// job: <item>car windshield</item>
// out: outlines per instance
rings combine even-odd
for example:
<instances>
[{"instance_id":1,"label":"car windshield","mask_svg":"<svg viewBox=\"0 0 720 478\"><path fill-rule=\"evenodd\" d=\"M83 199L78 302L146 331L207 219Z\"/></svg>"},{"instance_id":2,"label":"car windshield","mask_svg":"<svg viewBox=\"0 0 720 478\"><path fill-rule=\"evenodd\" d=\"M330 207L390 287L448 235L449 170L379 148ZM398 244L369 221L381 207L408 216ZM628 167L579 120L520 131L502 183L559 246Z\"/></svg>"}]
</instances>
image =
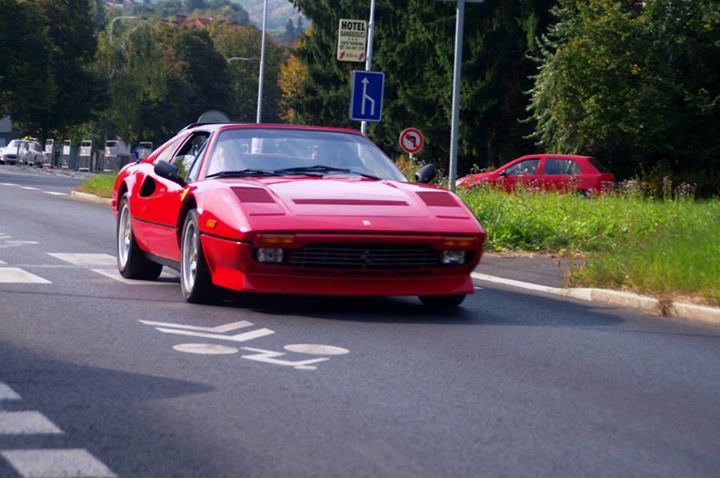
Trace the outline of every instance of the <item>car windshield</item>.
<instances>
[{"instance_id":1,"label":"car windshield","mask_svg":"<svg viewBox=\"0 0 720 478\"><path fill-rule=\"evenodd\" d=\"M380 149L363 136L349 133L307 130L249 128L226 130L221 132L211 154L206 176L228 176L236 172L240 175L252 176L256 170L259 176L266 176L270 173L281 175L307 175L316 176L339 175L355 175L368 178L393 180L404 182L408 181Z\"/></svg>"}]
</instances>

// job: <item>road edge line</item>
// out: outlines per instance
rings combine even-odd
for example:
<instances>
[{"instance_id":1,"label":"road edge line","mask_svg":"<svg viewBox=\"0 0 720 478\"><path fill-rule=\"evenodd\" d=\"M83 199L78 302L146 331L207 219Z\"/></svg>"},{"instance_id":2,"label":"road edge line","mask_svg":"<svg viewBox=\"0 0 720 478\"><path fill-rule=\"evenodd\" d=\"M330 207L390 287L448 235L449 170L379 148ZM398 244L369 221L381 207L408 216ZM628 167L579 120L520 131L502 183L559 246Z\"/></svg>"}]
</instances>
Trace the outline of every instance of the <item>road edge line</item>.
<instances>
[{"instance_id":1,"label":"road edge line","mask_svg":"<svg viewBox=\"0 0 720 478\"><path fill-rule=\"evenodd\" d=\"M494 283L536 292L541 292L562 297L623 307L638 310L650 314L687 319L693 320L709 324L720 325L720 308L702 305L678 302L665 303L656 298L635 293L607 289L593 288L559 288L483 274L474 271L470 277L480 281Z\"/></svg>"}]
</instances>

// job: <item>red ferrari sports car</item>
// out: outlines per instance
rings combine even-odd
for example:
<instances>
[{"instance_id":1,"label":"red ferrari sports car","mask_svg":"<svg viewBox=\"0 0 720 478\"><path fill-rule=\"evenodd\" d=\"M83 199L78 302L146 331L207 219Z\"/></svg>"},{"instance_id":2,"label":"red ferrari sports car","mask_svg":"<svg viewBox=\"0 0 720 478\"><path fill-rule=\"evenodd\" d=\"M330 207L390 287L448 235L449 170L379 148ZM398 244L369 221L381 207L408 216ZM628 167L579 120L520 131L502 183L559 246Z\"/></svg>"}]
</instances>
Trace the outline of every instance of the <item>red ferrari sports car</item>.
<instances>
[{"instance_id":1,"label":"red ferrari sports car","mask_svg":"<svg viewBox=\"0 0 720 478\"><path fill-rule=\"evenodd\" d=\"M191 124L144 159L122 168L114 184L113 207L117 222L117 265L123 277L150 280L157 279L164 264L179 271L183 296L190 302L210 302L219 288L258 293L376 296L418 296L424 304L436 307L455 307L474 290L470 275L482 255L485 232L473 215L453 193L432 186L410 183L384 153L357 130L281 125L217 124ZM434 176L434 168L428 165L418 173L418 181L427 182Z\"/></svg>"}]
</instances>

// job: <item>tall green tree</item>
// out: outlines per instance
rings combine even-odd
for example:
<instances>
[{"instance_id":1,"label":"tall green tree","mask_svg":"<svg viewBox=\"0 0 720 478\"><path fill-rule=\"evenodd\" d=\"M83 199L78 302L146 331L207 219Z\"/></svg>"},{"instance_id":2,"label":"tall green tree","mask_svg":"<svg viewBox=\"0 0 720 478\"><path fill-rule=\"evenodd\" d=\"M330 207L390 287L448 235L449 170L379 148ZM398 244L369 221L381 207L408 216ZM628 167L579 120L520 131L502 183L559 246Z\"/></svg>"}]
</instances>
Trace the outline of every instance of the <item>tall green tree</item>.
<instances>
[{"instance_id":1,"label":"tall green tree","mask_svg":"<svg viewBox=\"0 0 720 478\"><path fill-rule=\"evenodd\" d=\"M15 0L0 0L0 75L0 117L11 113L15 120L32 130L38 130L42 113L47 110L55 92L54 80L50 73L50 51L52 46L44 28L44 23L35 5Z\"/></svg>"},{"instance_id":2,"label":"tall green tree","mask_svg":"<svg viewBox=\"0 0 720 478\"><path fill-rule=\"evenodd\" d=\"M554 12L558 20L544 40L539 72L532 88L531 114L537 124L536 139L543 147L563 152L583 152L601 157L623 176L656 170L715 183L720 179L720 23L720 4L712 0L648 0L644 2L623 2L607 0L561 0Z\"/></svg>"},{"instance_id":3,"label":"tall green tree","mask_svg":"<svg viewBox=\"0 0 720 478\"><path fill-rule=\"evenodd\" d=\"M227 24L217 24L210 27L209 31L215 48L223 57L229 61L228 66L230 82L229 87L229 100L224 110L232 119L243 122L254 122L256 118L257 106L258 78L261 33L256 27ZM276 44L271 36L266 36L266 42L262 120L266 122L276 122L279 118L279 103L282 94L278 85L279 68L286 55L285 50ZM248 58L243 60L236 58Z\"/></svg>"},{"instance_id":4,"label":"tall green tree","mask_svg":"<svg viewBox=\"0 0 720 478\"><path fill-rule=\"evenodd\" d=\"M535 67L527 56L535 47L535 36L541 34L548 23L551 0L512 2L490 0L483 4L467 4L465 20L465 38L463 44L463 73L461 115L460 171L466 171L474 162L484 166L511 159L519 153L530 152L534 146L523 138L531 132L531 125L521 124L527 102L523 92L531 87L529 77ZM451 98L455 11L452 5L432 0L381 0L377 2L373 68L384 72L386 77L383 121L369 128L370 135L390 153L398 152L397 139L400 130L415 125L425 132L427 139L424 157L446 168L450 137ZM349 1L295 0L295 4L313 23L297 55L309 69L308 77L292 106L301 122L359 126L347 120L350 70L363 68L362 64L339 63L335 59L336 38L339 18L368 18L368 6Z\"/></svg>"},{"instance_id":5,"label":"tall green tree","mask_svg":"<svg viewBox=\"0 0 720 478\"><path fill-rule=\"evenodd\" d=\"M51 46L46 68L48 84L52 85L42 105L31 118L27 118L27 125L38 126L42 136L46 137L50 129L62 129L85 122L93 117L93 113L104 107L107 100L106 93L106 85L100 76L91 70L96 48L96 39L94 35L94 19L90 3L86 0L29 0L42 20L45 33L50 40Z\"/></svg>"}]
</instances>

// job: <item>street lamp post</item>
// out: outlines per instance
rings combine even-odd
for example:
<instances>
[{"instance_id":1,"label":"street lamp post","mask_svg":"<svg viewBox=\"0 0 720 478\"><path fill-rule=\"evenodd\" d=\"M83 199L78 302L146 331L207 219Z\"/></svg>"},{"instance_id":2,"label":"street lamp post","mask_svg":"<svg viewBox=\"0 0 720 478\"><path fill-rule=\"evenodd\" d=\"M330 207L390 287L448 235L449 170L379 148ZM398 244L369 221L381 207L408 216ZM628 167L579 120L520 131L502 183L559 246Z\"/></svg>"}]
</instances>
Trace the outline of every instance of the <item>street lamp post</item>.
<instances>
[{"instance_id":1,"label":"street lamp post","mask_svg":"<svg viewBox=\"0 0 720 478\"><path fill-rule=\"evenodd\" d=\"M258 85L257 113L256 120L256 124L261 122L263 87L264 72L265 42L266 33L267 13L267 0L264 0L263 7L262 33L261 36L261 48L260 61Z\"/></svg>"},{"instance_id":2,"label":"street lamp post","mask_svg":"<svg viewBox=\"0 0 720 478\"><path fill-rule=\"evenodd\" d=\"M139 17L135 16L128 16L122 15L114 18L113 19L110 23L109 34L108 45L112 45L113 28L116 21L121 20L136 19Z\"/></svg>"}]
</instances>

